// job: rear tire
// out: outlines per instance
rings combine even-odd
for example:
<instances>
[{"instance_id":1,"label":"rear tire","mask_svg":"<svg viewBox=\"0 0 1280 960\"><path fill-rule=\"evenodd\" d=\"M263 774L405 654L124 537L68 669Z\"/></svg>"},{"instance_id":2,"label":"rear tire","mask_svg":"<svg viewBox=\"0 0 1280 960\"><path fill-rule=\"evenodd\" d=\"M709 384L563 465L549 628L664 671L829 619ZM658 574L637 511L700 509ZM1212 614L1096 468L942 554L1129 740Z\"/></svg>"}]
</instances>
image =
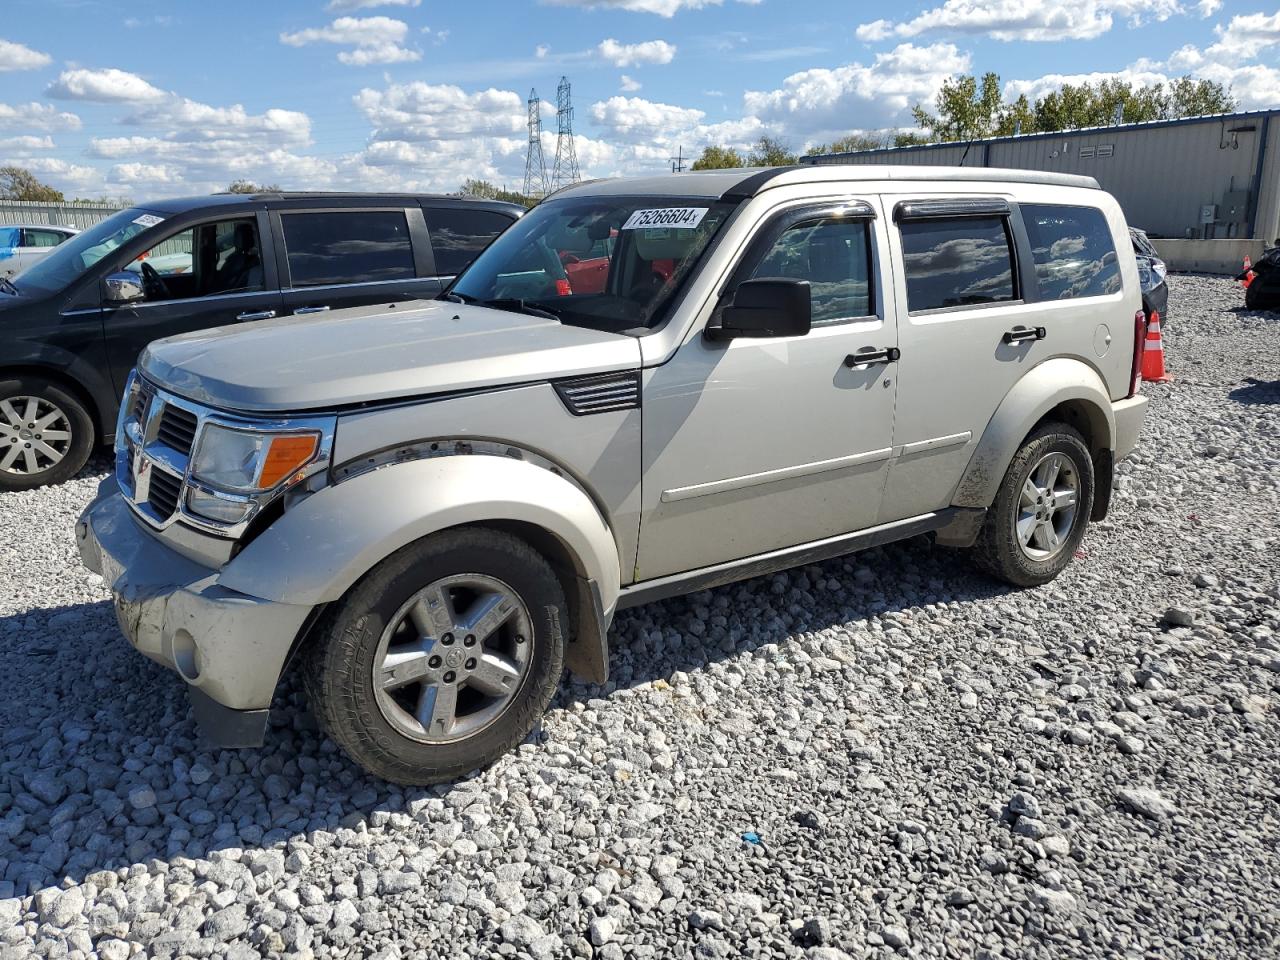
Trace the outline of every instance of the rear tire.
<instances>
[{"instance_id":1,"label":"rear tire","mask_svg":"<svg viewBox=\"0 0 1280 960\"><path fill-rule=\"evenodd\" d=\"M1092 459L1081 435L1067 424L1052 422L1038 427L1024 442L1008 468L973 549L975 562L988 574L1017 586L1039 586L1052 580L1070 563L1087 529L1093 503L1095 484Z\"/></svg>"},{"instance_id":2,"label":"rear tire","mask_svg":"<svg viewBox=\"0 0 1280 960\"><path fill-rule=\"evenodd\" d=\"M404 785L425 785L454 779L489 764L518 745L536 725L554 695L564 669L566 603L558 580L545 559L519 538L495 530L473 527L448 531L416 541L375 566L324 616L304 663L303 676L313 710L322 727L358 765L379 778Z\"/></svg>"},{"instance_id":3,"label":"rear tire","mask_svg":"<svg viewBox=\"0 0 1280 960\"><path fill-rule=\"evenodd\" d=\"M79 399L59 385L39 377L19 376L0 379L0 491L20 491L63 482L76 474L86 463L93 449L95 434L94 421Z\"/></svg>"}]
</instances>

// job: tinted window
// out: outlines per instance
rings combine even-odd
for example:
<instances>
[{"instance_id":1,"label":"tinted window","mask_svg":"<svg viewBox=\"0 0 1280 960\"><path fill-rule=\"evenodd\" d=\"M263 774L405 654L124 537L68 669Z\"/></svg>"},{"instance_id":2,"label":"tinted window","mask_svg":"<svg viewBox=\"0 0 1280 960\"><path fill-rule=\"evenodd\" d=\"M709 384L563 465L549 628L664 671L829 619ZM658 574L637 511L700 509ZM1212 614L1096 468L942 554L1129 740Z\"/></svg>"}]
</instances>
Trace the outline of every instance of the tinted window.
<instances>
[{"instance_id":1,"label":"tinted window","mask_svg":"<svg viewBox=\"0 0 1280 960\"><path fill-rule=\"evenodd\" d=\"M831 219L803 222L790 227L779 236L752 272L751 278L781 278L809 280L811 292L812 318L813 323L870 315L872 311L870 289L870 264L867 222L858 220Z\"/></svg>"},{"instance_id":2,"label":"tinted window","mask_svg":"<svg viewBox=\"0 0 1280 960\"><path fill-rule=\"evenodd\" d=\"M264 289L264 277L256 220L250 217L202 224L169 236L126 265L124 269L141 274L147 301L165 301Z\"/></svg>"},{"instance_id":3,"label":"tinted window","mask_svg":"<svg viewBox=\"0 0 1280 960\"><path fill-rule=\"evenodd\" d=\"M966 217L908 221L901 224L909 309L913 312L933 309L1009 301L1015 298L1012 254L1004 220L1000 217Z\"/></svg>"},{"instance_id":4,"label":"tinted window","mask_svg":"<svg viewBox=\"0 0 1280 960\"><path fill-rule=\"evenodd\" d=\"M494 238L511 224L512 218L493 212L442 208L425 210L437 273L443 275L455 275L461 272Z\"/></svg>"},{"instance_id":5,"label":"tinted window","mask_svg":"<svg viewBox=\"0 0 1280 960\"><path fill-rule=\"evenodd\" d=\"M408 225L403 210L283 214L282 221L292 286L305 286L406 279L416 276Z\"/></svg>"},{"instance_id":6,"label":"tinted window","mask_svg":"<svg viewBox=\"0 0 1280 960\"><path fill-rule=\"evenodd\" d=\"M23 246L46 248L57 246L68 236L58 231L35 229L24 229L23 234Z\"/></svg>"},{"instance_id":7,"label":"tinted window","mask_svg":"<svg viewBox=\"0 0 1280 960\"><path fill-rule=\"evenodd\" d=\"M1023 205L1022 211L1033 252L1036 274L1043 299L1065 299L1109 294L1120 290L1121 282L1117 255L1107 221L1097 208L1048 205Z\"/></svg>"},{"instance_id":8,"label":"tinted window","mask_svg":"<svg viewBox=\"0 0 1280 960\"><path fill-rule=\"evenodd\" d=\"M20 245L20 232L19 228L13 227L0 227L0 247L15 247Z\"/></svg>"}]
</instances>

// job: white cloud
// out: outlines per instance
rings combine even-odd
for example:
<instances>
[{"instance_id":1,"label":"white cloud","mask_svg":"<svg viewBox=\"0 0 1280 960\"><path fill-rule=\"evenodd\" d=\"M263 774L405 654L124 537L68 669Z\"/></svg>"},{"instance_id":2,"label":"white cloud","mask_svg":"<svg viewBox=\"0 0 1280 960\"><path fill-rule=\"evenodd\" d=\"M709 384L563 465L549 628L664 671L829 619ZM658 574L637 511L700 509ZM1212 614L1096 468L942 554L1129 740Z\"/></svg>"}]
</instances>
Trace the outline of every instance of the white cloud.
<instances>
[{"instance_id":1,"label":"white cloud","mask_svg":"<svg viewBox=\"0 0 1280 960\"><path fill-rule=\"evenodd\" d=\"M1280 43L1280 11L1272 15L1258 13L1233 17L1226 27L1219 26L1216 31L1219 39L1205 53L1210 59L1229 62L1234 59L1253 59L1266 48Z\"/></svg>"},{"instance_id":2,"label":"white cloud","mask_svg":"<svg viewBox=\"0 0 1280 960\"><path fill-rule=\"evenodd\" d=\"M374 140L400 140L412 143L429 140L444 140L486 135L494 136L517 135L525 128L526 103L517 93L492 88L470 94L453 85L431 85L419 80L403 84L392 84L382 90L362 89L354 98L355 104L375 128Z\"/></svg>"},{"instance_id":3,"label":"white cloud","mask_svg":"<svg viewBox=\"0 0 1280 960\"><path fill-rule=\"evenodd\" d=\"M101 192L103 185L102 173L93 167L74 163L55 157L34 157L24 160L23 166L43 181L62 191L68 196L84 195Z\"/></svg>"},{"instance_id":4,"label":"white cloud","mask_svg":"<svg viewBox=\"0 0 1280 960\"><path fill-rule=\"evenodd\" d=\"M0 151L11 156L26 156L34 151L55 150L55 144L51 136L22 135L4 138L0 136Z\"/></svg>"},{"instance_id":5,"label":"white cloud","mask_svg":"<svg viewBox=\"0 0 1280 960\"><path fill-rule=\"evenodd\" d=\"M47 91L47 95L61 99L83 100L104 103L122 102L129 103L143 103L163 100L167 94L136 74L112 68L98 70L86 69L73 69L62 72Z\"/></svg>"},{"instance_id":6,"label":"white cloud","mask_svg":"<svg viewBox=\"0 0 1280 960\"><path fill-rule=\"evenodd\" d=\"M612 38L607 38L598 45L597 50L600 56L617 67L626 67L650 64L668 64L674 59L677 49L674 45L662 40L654 40L631 44L623 44Z\"/></svg>"},{"instance_id":7,"label":"white cloud","mask_svg":"<svg viewBox=\"0 0 1280 960\"><path fill-rule=\"evenodd\" d=\"M1197 8L1203 18L1209 17L1216 13L1222 6L1222 0L1198 0Z\"/></svg>"},{"instance_id":8,"label":"white cloud","mask_svg":"<svg viewBox=\"0 0 1280 960\"><path fill-rule=\"evenodd\" d=\"M339 17L325 27L309 28L290 33L280 33L280 41L288 46L300 47L315 43L328 43L355 47L338 53L338 60L346 65L361 66L417 61L421 59L421 51L402 46L409 27L404 21L382 16L370 17Z\"/></svg>"},{"instance_id":9,"label":"white cloud","mask_svg":"<svg viewBox=\"0 0 1280 960\"><path fill-rule=\"evenodd\" d=\"M68 130L79 129L81 125L80 117L72 113L59 111L51 105L35 102L25 104L11 105L0 102L0 128L15 127L31 130Z\"/></svg>"},{"instance_id":10,"label":"white cloud","mask_svg":"<svg viewBox=\"0 0 1280 960\"><path fill-rule=\"evenodd\" d=\"M542 59L546 58L550 51L549 45L544 44L540 44L535 47L535 58Z\"/></svg>"},{"instance_id":11,"label":"white cloud","mask_svg":"<svg viewBox=\"0 0 1280 960\"><path fill-rule=\"evenodd\" d=\"M590 115L595 122L623 140L652 139L683 129L694 127L706 117L703 111L650 101L645 99L615 96L590 106Z\"/></svg>"},{"instance_id":12,"label":"white cloud","mask_svg":"<svg viewBox=\"0 0 1280 960\"><path fill-rule=\"evenodd\" d=\"M620 78L620 86L623 92L635 92L641 89L642 85L631 77L623 73Z\"/></svg>"},{"instance_id":13,"label":"white cloud","mask_svg":"<svg viewBox=\"0 0 1280 960\"><path fill-rule=\"evenodd\" d=\"M673 17L677 13L683 10L695 10L722 5L723 0L543 0L551 5L583 8L593 10L617 10L655 14L667 18ZM746 5L757 5L762 0L737 0Z\"/></svg>"},{"instance_id":14,"label":"white cloud","mask_svg":"<svg viewBox=\"0 0 1280 960\"><path fill-rule=\"evenodd\" d=\"M420 5L421 0L330 0L325 10L332 12L343 12L380 7L393 6L415 8Z\"/></svg>"},{"instance_id":15,"label":"white cloud","mask_svg":"<svg viewBox=\"0 0 1280 960\"><path fill-rule=\"evenodd\" d=\"M815 68L787 76L779 89L747 92L743 98L747 113L792 136L822 138L841 135L854 127L877 128L899 121L904 111L918 102L930 102L948 77L971 70L970 56L948 42L919 47L908 42L877 56L871 65L855 63L835 68Z\"/></svg>"},{"instance_id":16,"label":"white cloud","mask_svg":"<svg viewBox=\"0 0 1280 960\"><path fill-rule=\"evenodd\" d=\"M1003 41L1046 41L1091 39L1110 31L1117 16L1135 25L1148 20L1162 21L1184 11L1180 0L946 0L942 5L927 10L912 19L895 23L882 19L863 24L855 32L859 39L872 43L894 37L907 38L930 34L984 35Z\"/></svg>"},{"instance_id":17,"label":"white cloud","mask_svg":"<svg viewBox=\"0 0 1280 960\"><path fill-rule=\"evenodd\" d=\"M48 54L34 50L22 44L0 38L0 72L36 69L47 65L53 60Z\"/></svg>"}]
</instances>

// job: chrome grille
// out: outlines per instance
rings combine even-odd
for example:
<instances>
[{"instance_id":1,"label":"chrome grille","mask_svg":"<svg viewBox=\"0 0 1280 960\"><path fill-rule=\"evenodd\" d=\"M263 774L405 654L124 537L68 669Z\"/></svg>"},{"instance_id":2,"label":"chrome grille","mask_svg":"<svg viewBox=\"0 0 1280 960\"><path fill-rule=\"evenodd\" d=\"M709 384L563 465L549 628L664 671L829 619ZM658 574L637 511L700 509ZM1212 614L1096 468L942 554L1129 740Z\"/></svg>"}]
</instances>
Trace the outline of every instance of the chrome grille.
<instances>
[{"instance_id":1,"label":"chrome grille","mask_svg":"<svg viewBox=\"0 0 1280 960\"><path fill-rule=\"evenodd\" d=\"M579 416L638 408L640 404L640 376L638 372L623 372L625 373L600 375L555 382L554 386L561 399L572 414Z\"/></svg>"},{"instance_id":2,"label":"chrome grille","mask_svg":"<svg viewBox=\"0 0 1280 960\"><path fill-rule=\"evenodd\" d=\"M174 476L163 470L157 468L151 470L147 503L159 518L166 521L177 509L183 479Z\"/></svg>"},{"instance_id":3,"label":"chrome grille","mask_svg":"<svg viewBox=\"0 0 1280 960\"><path fill-rule=\"evenodd\" d=\"M187 455L191 453L199 420L196 415L180 407L167 403L162 411L155 439L180 453Z\"/></svg>"}]
</instances>

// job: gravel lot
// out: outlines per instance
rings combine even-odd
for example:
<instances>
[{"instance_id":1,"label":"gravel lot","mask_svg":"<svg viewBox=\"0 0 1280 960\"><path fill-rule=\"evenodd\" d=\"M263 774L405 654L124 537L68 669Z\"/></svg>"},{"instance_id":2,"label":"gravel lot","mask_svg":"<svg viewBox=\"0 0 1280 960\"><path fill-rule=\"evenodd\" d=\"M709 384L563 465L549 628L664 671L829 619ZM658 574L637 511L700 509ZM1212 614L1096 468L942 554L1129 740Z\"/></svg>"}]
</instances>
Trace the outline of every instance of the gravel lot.
<instances>
[{"instance_id":1,"label":"gravel lot","mask_svg":"<svg viewBox=\"0 0 1280 960\"><path fill-rule=\"evenodd\" d=\"M964 556L917 541L630 611L614 626L613 682L606 688L567 682L540 735L490 770L449 788L404 792L367 779L316 733L295 680L286 681L264 750L215 753L198 746L180 680L137 656L119 636L102 583L77 561L71 526L96 485L97 472L58 488L0 497L0 957L257 956L807 957L916 956L1276 956L1280 942L1280 488L1280 316L1243 312L1239 287L1222 279L1175 277L1166 346L1176 383L1145 388L1153 403L1139 454L1123 465L1112 518L1091 531L1077 562L1052 586L1016 592L972 574Z\"/></svg>"}]
</instances>

